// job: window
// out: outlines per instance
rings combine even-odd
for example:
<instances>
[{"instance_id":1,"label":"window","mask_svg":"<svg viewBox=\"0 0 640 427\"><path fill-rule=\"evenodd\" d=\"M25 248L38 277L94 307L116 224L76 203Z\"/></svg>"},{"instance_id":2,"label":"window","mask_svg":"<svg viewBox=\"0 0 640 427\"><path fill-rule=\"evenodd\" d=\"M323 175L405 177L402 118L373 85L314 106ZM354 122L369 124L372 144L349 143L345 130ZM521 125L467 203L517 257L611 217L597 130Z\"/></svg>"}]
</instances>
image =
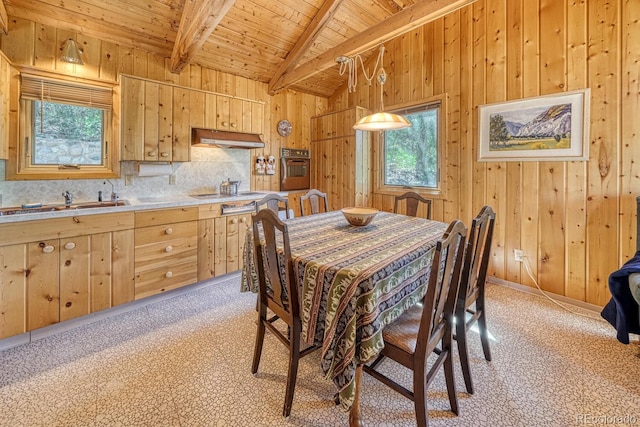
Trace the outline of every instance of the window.
<instances>
[{"instance_id":1,"label":"window","mask_svg":"<svg viewBox=\"0 0 640 427\"><path fill-rule=\"evenodd\" d=\"M117 96L116 83L88 80L30 69L19 73L19 138L15 141L17 157L7 168L7 179L56 179L117 177L119 173L118 153L116 136L118 124L116 120Z\"/></svg>"},{"instance_id":2,"label":"window","mask_svg":"<svg viewBox=\"0 0 640 427\"><path fill-rule=\"evenodd\" d=\"M77 166L88 165L102 165L104 160L103 149L104 124L105 112L101 109L83 106L72 105L39 100L32 102L32 117L35 117L31 131L32 139L31 148L33 165L73 165Z\"/></svg>"},{"instance_id":3,"label":"window","mask_svg":"<svg viewBox=\"0 0 640 427\"><path fill-rule=\"evenodd\" d=\"M395 113L402 114L411 122L412 126L408 128L385 131L382 138L381 178L380 187L391 191L410 188L432 194L438 194L441 189L440 157L443 113L440 100L434 102L424 103L420 105L394 110Z\"/></svg>"}]
</instances>

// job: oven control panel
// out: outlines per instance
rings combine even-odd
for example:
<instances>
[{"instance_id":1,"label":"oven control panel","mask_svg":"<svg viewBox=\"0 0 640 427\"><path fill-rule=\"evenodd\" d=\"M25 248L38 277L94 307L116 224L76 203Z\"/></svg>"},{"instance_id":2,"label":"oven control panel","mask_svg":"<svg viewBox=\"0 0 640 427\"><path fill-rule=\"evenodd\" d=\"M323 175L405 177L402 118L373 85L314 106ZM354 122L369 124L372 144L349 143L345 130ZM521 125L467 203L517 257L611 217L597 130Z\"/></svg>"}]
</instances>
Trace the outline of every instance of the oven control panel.
<instances>
[{"instance_id":1,"label":"oven control panel","mask_svg":"<svg viewBox=\"0 0 640 427\"><path fill-rule=\"evenodd\" d=\"M284 158L310 158L309 151L310 150L305 149L285 148L281 148L281 157Z\"/></svg>"}]
</instances>

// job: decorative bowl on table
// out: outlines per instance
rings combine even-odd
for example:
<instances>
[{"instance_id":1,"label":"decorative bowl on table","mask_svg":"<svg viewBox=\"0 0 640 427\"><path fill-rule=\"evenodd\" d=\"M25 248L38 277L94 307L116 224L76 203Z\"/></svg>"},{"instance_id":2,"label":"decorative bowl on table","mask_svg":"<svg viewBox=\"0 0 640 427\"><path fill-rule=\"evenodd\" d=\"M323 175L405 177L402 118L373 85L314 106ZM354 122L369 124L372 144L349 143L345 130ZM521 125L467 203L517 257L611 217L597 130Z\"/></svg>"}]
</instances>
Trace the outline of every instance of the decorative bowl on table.
<instances>
[{"instance_id":1,"label":"decorative bowl on table","mask_svg":"<svg viewBox=\"0 0 640 427\"><path fill-rule=\"evenodd\" d=\"M341 209L341 210L346 219L351 225L356 226L365 226L369 224L373 219L378 212L378 210L374 208L364 207L349 207Z\"/></svg>"}]
</instances>

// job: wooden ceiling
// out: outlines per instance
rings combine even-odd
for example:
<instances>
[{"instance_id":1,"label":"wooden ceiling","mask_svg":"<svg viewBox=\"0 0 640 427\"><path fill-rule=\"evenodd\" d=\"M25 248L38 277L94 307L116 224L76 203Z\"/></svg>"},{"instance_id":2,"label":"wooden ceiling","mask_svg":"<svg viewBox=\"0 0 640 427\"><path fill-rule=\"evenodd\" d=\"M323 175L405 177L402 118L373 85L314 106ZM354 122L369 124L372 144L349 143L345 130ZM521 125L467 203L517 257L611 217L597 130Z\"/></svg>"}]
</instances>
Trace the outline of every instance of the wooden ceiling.
<instances>
[{"instance_id":1,"label":"wooden ceiling","mask_svg":"<svg viewBox=\"0 0 640 427\"><path fill-rule=\"evenodd\" d=\"M170 59L171 69L177 73L189 63L268 83L271 93L287 88L328 97L345 82L347 76L340 76L335 59L338 55L374 54L379 44L469 3L475 0L134 0L0 0L0 29L7 26L2 9L3 2L9 17L23 18L80 33L124 46L139 48Z\"/></svg>"}]
</instances>

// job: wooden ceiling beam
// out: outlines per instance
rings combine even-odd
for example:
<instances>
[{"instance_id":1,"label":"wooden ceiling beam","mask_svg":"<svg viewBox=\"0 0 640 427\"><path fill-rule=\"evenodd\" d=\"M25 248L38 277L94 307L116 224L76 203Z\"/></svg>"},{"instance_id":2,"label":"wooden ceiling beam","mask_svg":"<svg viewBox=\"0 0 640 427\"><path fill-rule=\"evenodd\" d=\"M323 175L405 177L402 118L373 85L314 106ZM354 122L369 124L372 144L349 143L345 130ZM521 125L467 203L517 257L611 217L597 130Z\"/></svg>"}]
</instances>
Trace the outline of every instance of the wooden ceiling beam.
<instances>
[{"instance_id":1,"label":"wooden ceiling beam","mask_svg":"<svg viewBox=\"0 0 640 427\"><path fill-rule=\"evenodd\" d=\"M283 75L290 71L296 66L298 61L305 53L309 47L316 39L321 31L325 26L328 21L333 15L343 0L325 0L320 8L312 20L285 59L278 68L272 77L268 87L269 94L273 94L273 88L278 85Z\"/></svg>"},{"instance_id":2,"label":"wooden ceiling beam","mask_svg":"<svg viewBox=\"0 0 640 427\"><path fill-rule=\"evenodd\" d=\"M0 29L5 33L3 34L8 34L8 15L4 4L4 0L0 0Z\"/></svg>"},{"instance_id":3,"label":"wooden ceiling beam","mask_svg":"<svg viewBox=\"0 0 640 427\"><path fill-rule=\"evenodd\" d=\"M273 87L273 92L277 92L312 76L335 65L335 58L342 55L352 55L365 51L434 20L470 4L477 0L422 0L359 34L324 52L314 59L284 74L279 83Z\"/></svg>"},{"instance_id":4,"label":"wooden ceiling beam","mask_svg":"<svg viewBox=\"0 0 640 427\"><path fill-rule=\"evenodd\" d=\"M234 4L236 0L186 0L184 5L179 27L171 56L170 63L172 73L180 73L206 41L210 35Z\"/></svg>"}]
</instances>

